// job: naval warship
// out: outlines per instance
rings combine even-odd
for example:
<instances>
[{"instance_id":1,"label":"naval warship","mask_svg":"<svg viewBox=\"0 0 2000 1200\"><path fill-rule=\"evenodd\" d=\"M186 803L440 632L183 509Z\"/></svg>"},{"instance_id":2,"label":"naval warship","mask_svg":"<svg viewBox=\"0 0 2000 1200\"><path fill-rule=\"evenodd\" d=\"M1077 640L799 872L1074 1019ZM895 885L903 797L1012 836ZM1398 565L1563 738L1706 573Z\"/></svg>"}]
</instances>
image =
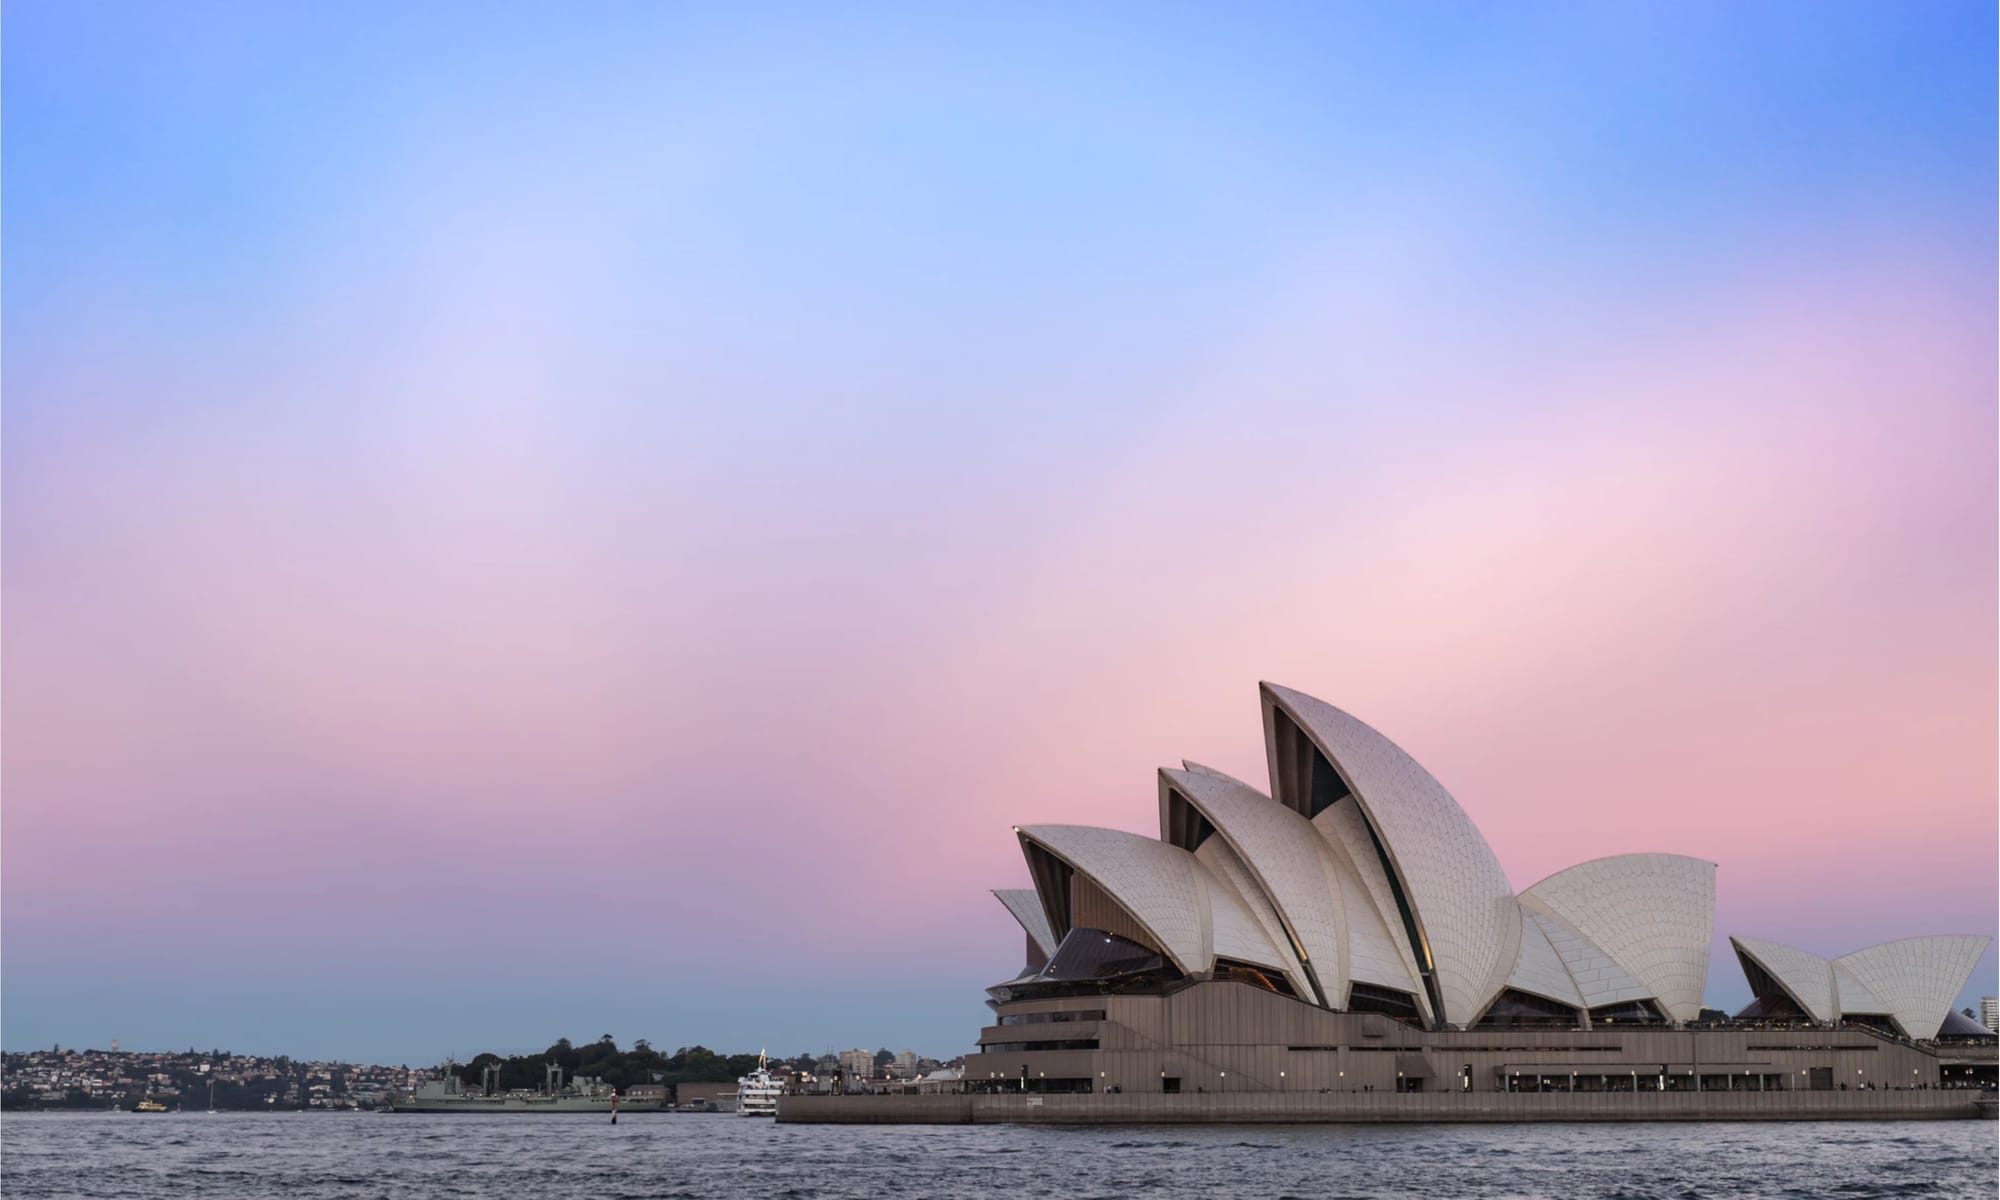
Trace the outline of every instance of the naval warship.
<instances>
[{"instance_id":1,"label":"naval warship","mask_svg":"<svg viewBox=\"0 0 2000 1200\"><path fill-rule=\"evenodd\" d=\"M518 1113L609 1114L660 1109L663 1105L657 1100L633 1102L620 1097L616 1090L594 1077L577 1078L565 1085L561 1065L548 1064L542 1090L499 1089L500 1068L496 1065L483 1068L481 1084L475 1089L463 1083L452 1064L446 1063L439 1077L424 1082L412 1092L392 1096L390 1110L399 1113Z\"/></svg>"}]
</instances>

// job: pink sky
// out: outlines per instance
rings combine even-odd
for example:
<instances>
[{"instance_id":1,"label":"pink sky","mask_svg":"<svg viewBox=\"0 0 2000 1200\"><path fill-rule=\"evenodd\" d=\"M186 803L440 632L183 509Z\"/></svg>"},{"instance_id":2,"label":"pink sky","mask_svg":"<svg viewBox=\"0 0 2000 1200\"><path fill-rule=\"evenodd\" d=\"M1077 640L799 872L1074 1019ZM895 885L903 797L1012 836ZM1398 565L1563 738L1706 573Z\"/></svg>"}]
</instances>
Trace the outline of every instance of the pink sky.
<instances>
[{"instance_id":1,"label":"pink sky","mask_svg":"<svg viewBox=\"0 0 2000 1200\"><path fill-rule=\"evenodd\" d=\"M1063 38L1022 49L1034 78L876 64L868 41L717 42L687 75L619 58L574 94L516 93L510 58L450 57L451 92L380 37L307 41L377 85L364 105L338 71L273 80L253 22L212 59L153 55L132 29L69 29L54 14L10 32L9 66L73 63L13 77L6 438L4 878L6 1045L92 1040L411 1057L612 1032L672 1044L963 1048L982 1019L981 988L1015 969L1019 937L986 889L1025 882L1010 825L1049 820L1153 831L1155 767L1189 757L1261 782L1260 678L1320 695L1394 737L1455 793L1520 888L1584 858L1651 849L1720 863L1712 1003L1748 999L1721 936L1738 931L1833 954L1901 935L1996 932L1996 426L1990 56L1916 71L1918 31L1884 39L1861 17L1730 31L1765 50L1714 63L1715 42L1603 17L1560 31L1519 27L1439 80L1386 13L1330 40L1350 66L1161 24L1115 69ZM1909 81L1973 79L1976 121ZM285 102L265 117L231 99L256 87ZM1990 953L1967 994L1996 991Z\"/></svg>"}]
</instances>

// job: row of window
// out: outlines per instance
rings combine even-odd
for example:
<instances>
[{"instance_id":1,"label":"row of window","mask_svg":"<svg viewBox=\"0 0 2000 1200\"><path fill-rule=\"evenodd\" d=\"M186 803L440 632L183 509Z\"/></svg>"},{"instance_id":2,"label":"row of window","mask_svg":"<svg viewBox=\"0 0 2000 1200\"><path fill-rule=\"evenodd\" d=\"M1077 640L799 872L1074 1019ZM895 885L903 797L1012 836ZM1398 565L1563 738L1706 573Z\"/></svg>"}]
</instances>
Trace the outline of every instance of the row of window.
<instances>
[{"instance_id":1,"label":"row of window","mask_svg":"<svg viewBox=\"0 0 2000 1200\"><path fill-rule=\"evenodd\" d=\"M1106 1010L1074 1010L1070 1011L1036 1012L1002 1015L998 1022L1001 1026L1049 1023L1094 1022L1103 1021L1106 1017Z\"/></svg>"},{"instance_id":2,"label":"row of window","mask_svg":"<svg viewBox=\"0 0 2000 1200\"><path fill-rule=\"evenodd\" d=\"M1100 1044L1097 1038L1083 1039L1035 1041L984 1044L979 1049L981 1053L992 1054L1038 1051L1073 1050L1097 1050Z\"/></svg>"},{"instance_id":3,"label":"row of window","mask_svg":"<svg viewBox=\"0 0 2000 1200\"><path fill-rule=\"evenodd\" d=\"M1032 1094L1080 1094L1093 1092L1096 1081L1088 1078L1055 1078L1036 1077L976 1080L967 1089L974 1093L987 1094L1027 1093Z\"/></svg>"}]
</instances>

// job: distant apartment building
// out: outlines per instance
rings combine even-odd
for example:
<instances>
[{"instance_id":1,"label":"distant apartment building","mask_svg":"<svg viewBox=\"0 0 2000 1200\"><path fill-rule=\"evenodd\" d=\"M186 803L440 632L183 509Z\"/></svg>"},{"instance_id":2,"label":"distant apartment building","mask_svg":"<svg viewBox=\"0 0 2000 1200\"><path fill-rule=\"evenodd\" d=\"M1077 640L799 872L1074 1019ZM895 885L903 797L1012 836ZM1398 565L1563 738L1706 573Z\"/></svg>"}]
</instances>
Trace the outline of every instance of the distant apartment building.
<instances>
[{"instance_id":1,"label":"distant apartment building","mask_svg":"<svg viewBox=\"0 0 2000 1200\"><path fill-rule=\"evenodd\" d=\"M1983 996L1980 1001L1980 1023L1990 1030L2000 1032L2000 997L1990 996Z\"/></svg>"},{"instance_id":2,"label":"distant apartment building","mask_svg":"<svg viewBox=\"0 0 2000 1200\"><path fill-rule=\"evenodd\" d=\"M896 1079L913 1079L918 1073L918 1057L911 1049L906 1049L895 1055L892 1066L892 1073Z\"/></svg>"},{"instance_id":3,"label":"distant apartment building","mask_svg":"<svg viewBox=\"0 0 2000 1200\"><path fill-rule=\"evenodd\" d=\"M838 1056L840 1069L850 1079L856 1081L866 1080L874 1076L874 1053L863 1049L855 1049L842 1052Z\"/></svg>"}]
</instances>

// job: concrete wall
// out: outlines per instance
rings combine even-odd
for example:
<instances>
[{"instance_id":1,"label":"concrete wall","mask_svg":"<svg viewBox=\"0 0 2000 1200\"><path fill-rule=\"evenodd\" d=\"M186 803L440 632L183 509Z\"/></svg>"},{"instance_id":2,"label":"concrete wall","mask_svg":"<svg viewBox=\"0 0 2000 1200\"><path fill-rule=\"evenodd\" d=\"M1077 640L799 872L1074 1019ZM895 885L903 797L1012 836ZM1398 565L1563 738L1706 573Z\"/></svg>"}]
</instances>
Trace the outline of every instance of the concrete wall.
<instances>
[{"instance_id":1,"label":"concrete wall","mask_svg":"<svg viewBox=\"0 0 2000 1200\"><path fill-rule=\"evenodd\" d=\"M1973 1118L1982 1115L1976 1092L1909 1091L1543 1094L1250 1093L1186 1095L1135 1094L1091 1095L782 1096L777 1119L788 1123L977 1124L1004 1123L1086 1124L1491 1122L1719 1120L1856 1120Z\"/></svg>"}]
</instances>

